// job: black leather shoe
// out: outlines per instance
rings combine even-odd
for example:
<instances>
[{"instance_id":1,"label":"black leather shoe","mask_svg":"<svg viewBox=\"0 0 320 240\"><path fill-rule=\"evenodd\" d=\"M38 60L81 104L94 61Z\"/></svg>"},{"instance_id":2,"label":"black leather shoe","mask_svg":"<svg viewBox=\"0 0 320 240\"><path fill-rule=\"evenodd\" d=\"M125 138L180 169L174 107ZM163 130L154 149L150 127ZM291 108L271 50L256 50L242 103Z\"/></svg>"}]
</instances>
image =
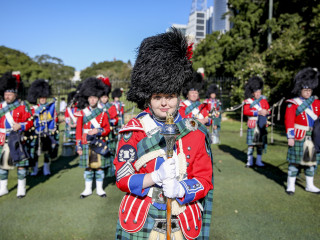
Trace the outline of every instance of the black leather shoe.
<instances>
[{"instance_id":1,"label":"black leather shoe","mask_svg":"<svg viewBox=\"0 0 320 240\"><path fill-rule=\"evenodd\" d=\"M92 194L88 195L80 195L80 199L83 199L91 195Z\"/></svg>"},{"instance_id":2,"label":"black leather shoe","mask_svg":"<svg viewBox=\"0 0 320 240\"><path fill-rule=\"evenodd\" d=\"M293 191L286 191L287 194L291 196L295 194L294 193Z\"/></svg>"},{"instance_id":3,"label":"black leather shoe","mask_svg":"<svg viewBox=\"0 0 320 240\"><path fill-rule=\"evenodd\" d=\"M105 194L101 194L103 195L97 195L100 196L102 198L106 198L108 196Z\"/></svg>"},{"instance_id":4,"label":"black leather shoe","mask_svg":"<svg viewBox=\"0 0 320 240\"><path fill-rule=\"evenodd\" d=\"M20 195L16 197L19 199L21 199L25 197L25 195Z\"/></svg>"}]
</instances>

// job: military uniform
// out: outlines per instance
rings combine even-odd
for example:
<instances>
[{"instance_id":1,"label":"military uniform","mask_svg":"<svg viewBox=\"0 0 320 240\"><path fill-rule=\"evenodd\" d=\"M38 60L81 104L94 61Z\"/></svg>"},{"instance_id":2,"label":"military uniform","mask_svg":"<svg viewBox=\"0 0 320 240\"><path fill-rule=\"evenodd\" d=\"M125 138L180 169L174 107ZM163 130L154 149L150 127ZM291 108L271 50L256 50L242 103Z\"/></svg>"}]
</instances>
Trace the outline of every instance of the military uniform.
<instances>
[{"instance_id":1,"label":"military uniform","mask_svg":"<svg viewBox=\"0 0 320 240\"><path fill-rule=\"evenodd\" d=\"M314 186L313 181L315 169L320 160L320 153L316 153L314 140L312 137L313 130L316 122L319 118L320 114L320 102L316 97L312 96L308 98L303 98L301 94L302 89L313 89L317 87L319 74L317 70L310 68L305 68L298 73L295 78L295 86L293 93L301 96L285 101L288 103L285 115L285 123L287 138L294 140L294 145L288 147L287 160L289 162L288 171L287 187L286 191L289 195L293 195L295 191L295 182L298 172L303 168L306 176L306 191L316 193L320 193L320 189Z\"/></svg>"},{"instance_id":2,"label":"military uniform","mask_svg":"<svg viewBox=\"0 0 320 240\"><path fill-rule=\"evenodd\" d=\"M20 103L16 98L12 103L8 103L5 101L0 104L0 151L1 155L0 172L0 197L8 193L7 182L8 184L8 170L13 169L13 165L17 167L18 182L17 191L17 197L20 198L24 197L26 194L26 168L29 164L28 157L26 154L18 163L14 164L10 161L14 153L13 149L8 146L8 142L10 138L11 133L13 133L13 128L12 128L15 123L19 123L21 127L18 132L28 131L33 125L31 118L31 114L29 109L22 103ZM2 95L7 92L9 92L17 94L20 83L21 85L21 80L17 81L17 78L10 73L5 73L0 79L0 92Z\"/></svg>"}]
</instances>

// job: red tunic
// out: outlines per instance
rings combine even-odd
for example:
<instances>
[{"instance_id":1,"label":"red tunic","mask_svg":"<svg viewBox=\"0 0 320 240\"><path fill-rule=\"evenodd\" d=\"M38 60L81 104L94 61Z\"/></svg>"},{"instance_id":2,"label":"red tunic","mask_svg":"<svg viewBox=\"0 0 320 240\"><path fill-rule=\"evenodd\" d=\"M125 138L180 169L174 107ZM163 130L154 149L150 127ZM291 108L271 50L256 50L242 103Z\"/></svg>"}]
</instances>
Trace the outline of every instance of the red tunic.
<instances>
[{"instance_id":1,"label":"red tunic","mask_svg":"<svg viewBox=\"0 0 320 240\"><path fill-rule=\"evenodd\" d=\"M313 116L317 119L320 115L320 100L316 99L311 105L311 109L309 108L310 110L306 110L301 113L297 116L296 115L296 111L299 105L298 103L299 99L302 100L301 98L293 98L295 99L290 99L286 101L288 104L286 109L285 118L285 124L287 136L287 138L293 138L296 140L300 140L304 139L307 130L310 130L310 127L313 127L314 118L313 120L312 117L307 114L308 111L312 110L315 115Z\"/></svg>"},{"instance_id":2,"label":"red tunic","mask_svg":"<svg viewBox=\"0 0 320 240\"><path fill-rule=\"evenodd\" d=\"M180 105L179 112L183 119L184 118L191 118L193 117L199 119L203 119L207 117L208 117L209 113L207 109L207 105L205 104L201 104L196 108L194 108L191 112L187 113L186 112L187 107L192 104L192 102L188 100L186 100L180 103Z\"/></svg>"},{"instance_id":3,"label":"red tunic","mask_svg":"<svg viewBox=\"0 0 320 240\"><path fill-rule=\"evenodd\" d=\"M256 99L253 98L249 98L245 100L244 101L243 114L246 116L248 116L248 123L247 121L248 128L255 128L258 117L258 111L262 109L265 109L269 111L270 106L269 105L268 101L264 98L257 104L251 108L250 107L251 103Z\"/></svg>"},{"instance_id":4,"label":"red tunic","mask_svg":"<svg viewBox=\"0 0 320 240\"><path fill-rule=\"evenodd\" d=\"M75 114L77 117L76 138L77 144L79 147L79 144L87 144L87 134L90 129L98 128L100 132L101 136L106 136L109 134L110 130L109 120L107 115L104 111L100 114L95 118L94 118L97 122L99 126L97 127L90 121L84 124L83 121L85 114L84 110L80 110L82 111L79 111ZM84 108L88 110L90 111L89 107Z\"/></svg>"},{"instance_id":5,"label":"red tunic","mask_svg":"<svg viewBox=\"0 0 320 240\"><path fill-rule=\"evenodd\" d=\"M33 121L30 119L31 115L26 109L25 105L21 105L17 107L17 108L10 112L10 114L12 117L14 122L18 123L21 125L21 129L22 131L26 131L30 129L33 125ZM8 122L5 115L0 118L0 145L4 145L6 138L6 136L11 132L12 128ZM0 105L0 109L7 105L4 101Z\"/></svg>"}]
</instances>

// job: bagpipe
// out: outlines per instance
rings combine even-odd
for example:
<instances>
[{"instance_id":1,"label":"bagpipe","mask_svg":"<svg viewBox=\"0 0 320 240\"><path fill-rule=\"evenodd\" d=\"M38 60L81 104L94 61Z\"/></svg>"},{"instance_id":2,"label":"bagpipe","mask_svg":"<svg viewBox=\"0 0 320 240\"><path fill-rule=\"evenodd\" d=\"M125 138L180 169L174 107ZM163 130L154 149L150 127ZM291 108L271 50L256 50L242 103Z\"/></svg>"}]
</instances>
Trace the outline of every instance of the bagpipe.
<instances>
[{"instance_id":1,"label":"bagpipe","mask_svg":"<svg viewBox=\"0 0 320 240\"><path fill-rule=\"evenodd\" d=\"M101 156L106 157L110 154L107 144L103 139L107 140L109 138L105 137L105 138L99 136L95 134L96 135L87 135L87 142L89 146L89 150L88 154L89 156L89 160L88 158L90 168L96 169L100 167L101 167Z\"/></svg>"},{"instance_id":2,"label":"bagpipe","mask_svg":"<svg viewBox=\"0 0 320 240\"><path fill-rule=\"evenodd\" d=\"M34 126L25 135L24 140L37 140L38 146L37 153L39 157L42 151L48 151L51 158L57 157L59 144L59 131L57 127L55 116L55 106L56 100L55 97L52 101L44 105L42 108L38 107L33 115L29 120L34 120Z\"/></svg>"}]
</instances>

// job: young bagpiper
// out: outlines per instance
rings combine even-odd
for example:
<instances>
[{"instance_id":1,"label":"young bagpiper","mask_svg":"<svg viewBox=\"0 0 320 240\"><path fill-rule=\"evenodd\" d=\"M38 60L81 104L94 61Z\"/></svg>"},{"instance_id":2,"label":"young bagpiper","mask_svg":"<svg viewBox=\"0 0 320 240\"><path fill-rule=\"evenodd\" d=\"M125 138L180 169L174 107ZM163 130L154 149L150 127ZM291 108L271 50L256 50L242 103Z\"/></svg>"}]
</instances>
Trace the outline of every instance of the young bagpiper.
<instances>
[{"instance_id":1,"label":"young bagpiper","mask_svg":"<svg viewBox=\"0 0 320 240\"><path fill-rule=\"evenodd\" d=\"M121 191L126 192L119 209L119 219L116 232L116 239L166 239L166 225L168 225L168 234L170 239L209 239L212 205L212 191L213 187L212 158L210 147L210 140L206 128L193 118L183 119L178 111L179 103L179 98L183 85L192 79L192 65L189 59L188 45L186 39L179 30L173 28L171 31L144 39L139 48L138 55L132 72L130 88L127 95L127 99L136 103L143 111L125 125L120 131L122 135L114 162L116 169L116 185ZM179 133L173 146L173 158L167 158L166 151L169 147L164 140L163 133L167 115L171 115L169 122L177 127ZM172 199L172 208L166 208L167 197ZM166 219L172 220L170 226Z\"/></svg>"},{"instance_id":2,"label":"young bagpiper","mask_svg":"<svg viewBox=\"0 0 320 240\"><path fill-rule=\"evenodd\" d=\"M182 91L183 95L186 99L180 103L180 107L179 112L183 118L194 118L196 119L203 124L207 125L205 126L209 126L212 124L212 120L209 117L209 113L208 113L206 104L201 104L199 96L199 91L202 89L203 85L203 79L201 74L194 71L193 75L193 79L185 85Z\"/></svg>"},{"instance_id":3,"label":"young bagpiper","mask_svg":"<svg viewBox=\"0 0 320 240\"><path fill-rule=\"evenodd\" d=\"M59 142L56 131L58 130L57 124L58 120L57 115L55 108L55 101L48 103L47 100L51 95L51 89L47 80L41 79L36 79L31 85L28 91L28 100L31 104L35 104L31 108L32 113L34 120L34 136L36 136L29 145L31 146L30 153L31 158L30 161L30 166L32 169L31 176L36 176L38 173L38 159L42 152L44 153L43 175L47 176L51 174L50 166L52 158L56 157L54 153L59 144Z\"/></svg>"},{"instance_id":4,"label":"young bagpiper","mask_svg":"<svg viewBox=\"0 0 320 240\"><path fill-rule=\"evenodd\" d=\"M320 194L320 189L314 185L314 179L315 169L320 160L320 154L315 151L314 143L311 138L315 121L320 117L320 101L314 96L312 96L312 92L318 85L319 71L309 67L298 72L294 79L294 88L292 92L298 97L285 101L288 103L285 115L285 124L288 141L288 150L287 159L289 163L288 170L287 187L286 191L289 195L293 195L295 191L295 182L299 171L303 168L306 178L306 184L305 191Z\"/></svg>"},{"instance_id":5,"label":"young bagpiper","mask_svg":"<svg viewBox=\"0 0 320 240\"><path fill-rule=\"evenodd\" d=\"M82 84L77 97L78 103L78 108L83 110L76 112L77 119L76 136L77 151L80 156L79 167L84 168L85 190L81 193L80 198L84 198L92 194L92 184L94 176L96 180L96 193L101 197L106 197L106 193L103 189L103 182L105 174L104 169L106 166L105 158L101 158L101 155L95 151L95 145L91 143L97 142L99 145L105 143L98 140L105 137L109 134L110 128L108 116L104 110L98 107L99 98L107 91L106 87L100 79L94 78L88 78Z\"/></svg>"},{"instance_id":6,"label":"young bagpiper","mask_svg":"<svg viewBox=\"0 0 320 240\"><path fill-rule=\"evenodd\" d=\"M216 97L218 89L217 85L213 84L212 83L207 90L207 99L205 99L203 103L206 104L207 110L209 112L209 116L212 120L212 130L211 139L213 144L217 144L220 143L220 139L219 134L221 127L221 117L222 105L219 99L216 99Z\"/></svg>"},{"instance_id":7,"label":"young bagpiper","mask_svg":"<svg viewBox=\"0 0 320 240\"><path fill-rule=\"evenodd\" d=\"M266 131L267 123L267 116L269 113L269 104L265 96L262 95L263 81L260 77L254 76L248 80L248 82L245 87L245 97L243 109L243 114L248 117L247 126L248 126L247 133L247 144L248 146L246 167L250 167L253 166L253 154L254 148L256 145L257 151L256 166L263 167L262 158L263 149L264 149L267 143L267 129Z\"/></svg>"},{"instance_id":8,"label":"young bagpiper","mask_svg":"<svg viewBox=\"0 0 320 240\"><path fill-rule=\"evenodd\" d=\"M75 141L75 136L77 121L77 117L74 115L78 110L75 99L76 91L75 91L68 93L68 100L67 98L68 104L65 111L65 142L68 142Z\"/></svg>"},{"instance_id":9,"label":"young bagpiper","mask_svg":"<svg viewBox=\"0 0 320 240\"><path fill-rule=\"evenodd\" d=\"M26 106L17 99L18 95L18 89L22 91L22 83L20 78L16 78L10 73L5 73L0 79L0 94L4 97L4 101L0 105L0 152L1 156L0 167L0 196L8 194L8 190L7 186L8 182L8 170L13 169L15 165L17 168L18 183L17 190L17 198L23 198L26 194L26 179L27 167L29 163L28 159L26 155L22 156L20 153L14 152L15 146L13 148L9 147L11 138L16 132L27 131L32 127L33 123L31 119L31 113ZM16 164L11 159L16 158L12 154L19 155L19 160ZM18 137L22 138L19 134Z\"/></svg>"}]
</instances>

